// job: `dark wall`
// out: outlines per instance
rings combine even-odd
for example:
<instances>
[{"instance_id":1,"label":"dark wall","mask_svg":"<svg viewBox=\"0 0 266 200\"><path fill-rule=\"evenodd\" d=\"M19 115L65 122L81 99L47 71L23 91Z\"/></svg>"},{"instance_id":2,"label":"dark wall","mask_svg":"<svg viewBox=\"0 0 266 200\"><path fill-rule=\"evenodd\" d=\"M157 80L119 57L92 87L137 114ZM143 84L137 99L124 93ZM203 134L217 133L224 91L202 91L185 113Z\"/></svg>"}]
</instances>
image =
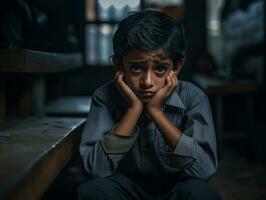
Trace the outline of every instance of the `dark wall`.
<instances>
[{"instance_id":1,"label":"dark wall","mask_svg":"<svg viewBox=\"0 0 266 200\"><path fill-rule=\"evenodd\" d=\"M114 70L113 66L107 66L109 65L105 66L87 66L75 71L64 73L65 78L64 81L64 94L67 95L91 95L95 90L97 88L109 81L113 79L114 75Z\"/></svg>"},{"instance_id":2,"label":"dark wall","mask_svg":"<svg viewBox=\"0 0 266 200\"><path fill-rule=\"evenodd\" d=\"M185 3L185 27L188 43L188 49L187 53L186 62L183 71L183 75L184 79L188 79L191 77L192 73L196 71L196 69L197 63L200 58L205 51L206 53L206 45L207 47L206 36L207 33L206 28L206 1L204 0L199 0L195 1L191 0L186 0Z\"/></svg>"},{"instance_id":3,"label":"dark wall","mask_svg":"<svg viewBox=\"0 0 266 200\"><path fill-rule=\"evenodd\" d=\"M6 0L1 1L0 16L0 48L20 48L53 52L70 52L82 50L84 42L84 33L85 7L84 0L58 0L50 2L51 1L37 0Z\"/></svg>"}]
</instances>

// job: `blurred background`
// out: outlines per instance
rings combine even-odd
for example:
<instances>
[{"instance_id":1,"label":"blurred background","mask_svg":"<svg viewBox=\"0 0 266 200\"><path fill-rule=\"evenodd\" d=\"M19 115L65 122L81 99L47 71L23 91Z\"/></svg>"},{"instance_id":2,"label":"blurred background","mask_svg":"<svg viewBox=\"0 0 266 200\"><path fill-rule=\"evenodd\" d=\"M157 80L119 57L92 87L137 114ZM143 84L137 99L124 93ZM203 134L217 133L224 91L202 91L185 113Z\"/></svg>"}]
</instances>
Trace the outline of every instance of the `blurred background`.
<instances>
[{"instance_id":1,"label":"blurred background","mask_svg":"<svg viewBox=\"0 0 266 200\"><path fill-rule=\"evenodd\" d=\"M209 97L212 108L217 135L218 151L220 165L216 174L209 182L218 189L224 199L266 199L266 172L265 167L266 159L265 90L264 38L265 34L265 4L263 0L113 0L56 0L52 1L36 0L2 0L0 7L0 130L8 130L11 118L23 118L31 116L43 117L47 116L86 117L90 107L90 98L96 88L108 81L113 79L114 71L109 59L112 54L112 38L117 25L129 12L147 9L158 9L173 17L177 21L184 24L188 42L188 48L185 65L181 74L180 79L192 81L205 91ZM66 171L50 190L46 198L51 199L57 195L63 195L72 190L65 190L58 186L63 182L69 187L77 180L72 177L79 176L72 171Z\"/></svg>"}]
</instances>

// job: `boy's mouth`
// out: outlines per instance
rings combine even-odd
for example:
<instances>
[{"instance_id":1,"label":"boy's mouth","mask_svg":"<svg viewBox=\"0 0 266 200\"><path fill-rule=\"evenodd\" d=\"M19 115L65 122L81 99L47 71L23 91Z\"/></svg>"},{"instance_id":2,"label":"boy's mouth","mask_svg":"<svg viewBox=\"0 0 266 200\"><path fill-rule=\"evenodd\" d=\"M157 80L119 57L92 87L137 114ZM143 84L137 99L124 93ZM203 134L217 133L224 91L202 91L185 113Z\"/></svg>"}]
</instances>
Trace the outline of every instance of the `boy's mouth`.
<instances>
[{"instance_id":1,"label":"boy's mouth","mask_svg":"<svg viewBox=\"0 0 266 200\"><path fill-rule=\"evenodd\" d=\"M145 98L149 98L154 96L155 94L155 92L149 91L142 91L141 93L140 91L140 96Z\"/></svg>"}]
</instances>

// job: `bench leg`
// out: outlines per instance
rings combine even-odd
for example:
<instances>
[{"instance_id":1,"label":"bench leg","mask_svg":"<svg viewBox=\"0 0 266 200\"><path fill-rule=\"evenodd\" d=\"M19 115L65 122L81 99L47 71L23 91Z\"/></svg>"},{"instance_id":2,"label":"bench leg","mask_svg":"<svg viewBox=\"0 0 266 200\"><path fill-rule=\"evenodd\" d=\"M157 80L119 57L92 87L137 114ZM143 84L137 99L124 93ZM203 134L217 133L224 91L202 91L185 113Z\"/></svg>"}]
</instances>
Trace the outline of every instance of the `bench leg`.
<instances>
[{"instance_id":1,"label":"bench leg","mask_svg":"<svg viewBox=\"0 0 266 200\"><path fill-rule=\"evenodd\" d=\"M33 85L33 93L32 91L33 99L33 111L36 116L41 117L45 116L45 77L42 75L36 75L34 76Z\"/></svg>"},{"instance_id":2,"label":"bench leg","mask_svg":"<svg viewBox=\"0 0 266 200\"><path fill-rule=\"evenodd\" d=\"M23 83L19 96L19 113L21 117L27 117L32 115L32 84L31 80L25 80Z\"/></svg>"},{"instance_id":3,"label":"bench leg","mask_svg":"<svg viewBox=\"0 0 266 200\"><path fill-rule=\"evenodd\" d=\"M6 84L5 80L1 79L3 80L0 80L0 129L1 129L5 128L6 120Z\"/></svg>"}]
</instances>

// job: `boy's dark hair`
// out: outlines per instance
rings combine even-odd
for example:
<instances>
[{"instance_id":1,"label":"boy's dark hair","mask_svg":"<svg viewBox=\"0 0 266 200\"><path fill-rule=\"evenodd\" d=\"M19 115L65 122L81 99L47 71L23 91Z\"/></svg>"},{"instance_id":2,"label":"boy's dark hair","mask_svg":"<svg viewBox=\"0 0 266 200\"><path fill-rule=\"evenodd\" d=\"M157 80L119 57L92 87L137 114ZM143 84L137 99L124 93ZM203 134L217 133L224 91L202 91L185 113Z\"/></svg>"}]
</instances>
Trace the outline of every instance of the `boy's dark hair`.
<instances>
[{"instance_id":1,"label":"boy's dark hair","mask_svg":"<svg viewBox=\"0 0 266 200\"><path fill-rule=\"evenodd\" d=\"M185 58L186 43L183 26L175 21L175 20L159 11L149 10L144 10L146 11L133 12L119 23L118 28L115 33L113 39L113 46L114 54L118 64L122 66L123 64L123 57L127 55L130 51L135 50L140 50L145 51L154 50L162 48L164 52L169 58L173 60L174 64L178 61Z\"/></svg>"}]
</instances>

